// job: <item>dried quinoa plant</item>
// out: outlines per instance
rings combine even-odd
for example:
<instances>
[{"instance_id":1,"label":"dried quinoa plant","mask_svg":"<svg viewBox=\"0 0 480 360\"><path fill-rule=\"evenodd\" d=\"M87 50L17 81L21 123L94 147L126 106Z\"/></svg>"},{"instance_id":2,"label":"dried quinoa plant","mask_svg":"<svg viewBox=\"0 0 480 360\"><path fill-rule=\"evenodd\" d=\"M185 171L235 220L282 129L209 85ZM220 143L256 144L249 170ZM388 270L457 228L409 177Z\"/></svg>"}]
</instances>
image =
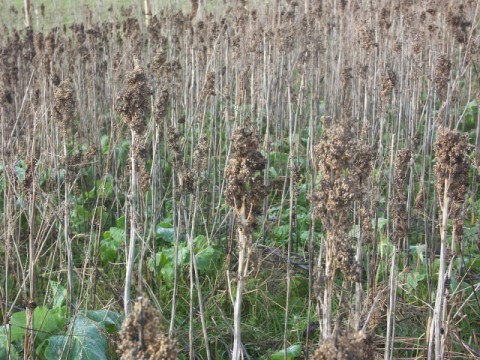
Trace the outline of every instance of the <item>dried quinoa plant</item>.
<instances>
[{"instance_id":1,"label":"dried quinoa plant","mask_svg":"<svg viewBox=\"0 0 480 360\"><path fill-rule=\"evenodd\" d=\"M325 241L325 255L324 276L318 276L326 281L323 294L322 325L322 334L324 339L331 337L331 304L333 293L333 283L338 269L343 274L344 280L352 283L359 281L361 266L355 257L359 257L355 252L356 239L349 234L353 219L352 214L354 202L361 200L365 194L366 188L366 182L371 173L373 153L371 147L358 140L353 132L354 123L351 119L335 122L326 129L319 144L315 148L315 154L318 159L319 168L322 177L312 198L315 204L314 212L321 221L327 235Z\"/></svg>"},{"instance_id":2,"label":"dried quinoa plant","mask_svg":"<svg viewBox=\"0 0 480 360\"><path fill-rule=\"evenodd\" d=\"M149 102L151 93L145 73L143 69L136 59L134 69L126 74L126 86L123 91L118 100L118 105L117 109L123 119L130 129L138 134L142 134L146 128L146 119L149 115L150 111L150 102Z\"/></svg>"},{"instance_id":3,"label":"dried quinoa plant","mask_svg":"<svg viewBox=\"0 0 480 360\"><path fill-rule=\"evenodd\" d=\"M256 216L258 215L263 199L266 195L262 177L255 175L259 171L264 170L265 164L265 159L258 149L259 143L259 138L253 130L241 128L234 131L232 138L232 156L225 171L227 186L225 193L226 200L235 212L238 218L239 226L243 233L250 234L256 226Z\"/></svg>"},{"instance_id":4,"label":"dried quinoa plant","mask_svg":"<svg viewBox=\"0 0 480 360\"><path fill-rule=\"evenodd\" d=\"M146 130L146 125L147 117L150 113L150 99L151 91L148 85L145 73L138 60L134 58L134 69L126 74L127 83L120 96L119 96L117 109L125 123L127 124L131 131L131 141L130 158L131 162L130 197L130 241L127 254L126 277L124 291L124 299L125 313L128 315L131 309L130 298L131 285L134 261L134 253L136 240L137 228L139 222L137 218L137 190L139 182L141 189L145 190L149 187L150 177L145 168L145 161L146 155L145 148L142 144L140 137ZM138 175L140 175L140 182L139 180Z\"/></svg>"},{"instance_id":5,"label":"dried quinoa plant","mask_svg":"<svg viewBox=\"0 0 480 360\"><path fill-rule=\"evenodd\" d=\"M437 58L437 63L435 69L435 77L434 79L437 91L439 92L440 96L444 98L446 94L448 83L450 79L450 75L452 64L448 57L445 55L440 55L438 59Z\"/></svg>"},{"instance_id":6,"label":"dried quinoa plant","mask_svg":"<svg viewBox=\"0 0 480 360\"><path fill-rule=\"evenodd\" d=\"M448 335L445 331L447 319L446 307L450 298L445 294L448 290L447 284L450 280L456 252L456 235L462 234L462 230L456 230L456 227L463 228L464 215L462 210L468 189L468 174L470 167L470 160L468 154L468 135L450 129L440 129L434 148L436 160L435 168L436 184L441 212L440 231L440 262L438 276L438 282L434 309L428 339L428 358L443 358L445 354L445 344ZM450 217L454 222L451 244L447 243L448 221ZM447 256L450 260L447 269Z\"/></svg>"},{"instance_id":7,"label":"dried quinoa plant","mask_svg":"<svg viewBox=\"0 0 480 360\"><path fill-rule=\"evenodd\" d=\"M178 351L176 342L163 333L160 324L159 314L158 310L153 307L147 299L139 298L128 317L124 320L120 334L119 344L117 350L121 360L129 360L133 359L146 360L176 360L178 357Z\"/></svg>"},{"instance_id":8,"label":"dried quinoa plant","mask_svg":"<svg viewBox=\"0 0 480 360\"><path fill-rule=\"evenodd\" d=\"M225 192L226 203L234 210L237 220L237 238L238 254L237 287L234 303L234 341L232 359L237 360L243 357L243 347L241 337L241 310L243 293L249 271L249 261L252 248L252 232L257 224L256 216L260 213L266 191L263 181L263 177L256 174L265 169L265 159L258 149L259 145L259 138L255 131L245 128L237 128L232 135L231 157L225 171L227 186Z\"/></svg>"},{"instance_id":9,"label":"dried quinoa plant","mask_svg":"<svg viewBox=\"0 0 480 360\"><path fill-rule=\"evenodd\" d=\"M393 236L397 247L401 246L401 242L408 237L408 225L407 202L407 193L406 191L408 171L412 161L412 151L408 148L399 151L396 157L394 165L395 172L394 177L394 195L392 201L392 216L394 224L394 229Z\"/></svg>"},{"instance_id":10,"label":"dried quinoa plant","mask_svg":"<svg viewBox=\"0 0 480 360\"><path fill-rule=\"evenodd\" d=\"M75 115L76 104L75 93L73 86L70 80L63 80L58 86L55 91L54 96L53 119L57 124L61 130L62 134L65 136L70 129Z\"/></svg>"},{"instance_id":11,"label":"dried quinoa plant","mask_svg":"<svg viewBox=\"0 0 480 360\"><path fill-rule=\"evenodd\" d=\"M359 331L343 335L338 336L324 340L315 352L312 358L314 360L367 360L374 359L375 347L372 336L363 331Z\"/></svg>"},{"instance_id":12,"label":"dried quinoa plant","mask_svg":"<svg viewBox=\"0 0 480 360\"><path fill-rule=\"evenodd\" d=\"M54 94L53 118L62 133L63 139L63 151L65 176L64 193L64 212L63 227L67 260L67 306L71 308L73 300L73 264L72 241L70 234L70 214L69 187L68 180L69 178L67 142L69 141L68 136L70 132L75 114L76 105L75 92L72 84L70 80L65 80L59 84Z\"/></svg>"}]
</instances>

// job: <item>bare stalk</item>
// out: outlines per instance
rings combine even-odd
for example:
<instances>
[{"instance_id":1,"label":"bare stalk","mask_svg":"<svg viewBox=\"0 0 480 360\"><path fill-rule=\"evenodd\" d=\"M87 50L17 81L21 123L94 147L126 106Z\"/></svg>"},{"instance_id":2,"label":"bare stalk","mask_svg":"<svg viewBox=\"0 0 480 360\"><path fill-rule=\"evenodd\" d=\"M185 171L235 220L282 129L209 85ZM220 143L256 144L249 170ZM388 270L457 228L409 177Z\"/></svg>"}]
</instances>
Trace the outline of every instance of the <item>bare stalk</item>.
<instances>
[{"instance_id":1,"label":"bare stalk","mask_svg":"<svg viewBox=\"0 0 480 360\"><path fill-rule=\"evenodd\" d=\"M389 299L389 303L387 315L387 330L385 348L385 352L384 359L388 360L392 359L393 354L394 336L395 316L396 294L396 266L395 268L396 260L397 246L393 244L393 249L391 261L390 272L389 284L390 290Z\"/></svg>"},{"instance_id":2,"label":"bare stalk","mask_svg":"<svg viewBox=\"0 0 480 360\"><path fill-rule=\"evenodd\" d=\"M232 359L235 360L241 359L243 352L243 344L241 338L241 316L242 312L241 310L243 295L248 273L248 262L249 244L251 244L251 237L245 234L244 230L241 228L237 228L238 242L238 248L239 252L237 278L237 285L236 294L234 302L234 342L232 354ZM244 205L242 209L245 209Z\"/></svg>"},{"instance_id":3,"label":"bare stalk","mask_svg":"<svg viewBox=\"0 0 480 360\"><path fill-rule=\"evenodd\" d=\"M131 310L131 287L133 271L136 234L136 226L137 222L136 215L136 193L137 185L136 162L135 156L133 153L133 149L136 139L136 135L134 130L131 130L131 178L129 202L130 214L130 233L127 256L126 267L126 271L124 293L124 311L127 316Z\"/></svg>"},{"instance_id":4,"label":"bare stalk","mask_svg":"<svg viewBox=\"0 0 480 360\"><path fill-rule=\"evenodd\" d=\"M65 161L65 166L64 195L64 237L66 245L67 259L67 309L73 310L73 293L74 289L73 284L73 261L72 244L72 240L69 235L70 228L69 193L68 170L68 160L67 145L67 141L68 140L64 139L63 144L63 153Z\"/></svg>"},{"instance_id":5,"label":"bare stalk","mask_svg":"<svg viewBox=\"0 0 480 360\"><path fill-rule=\"evenodd\" d=\"M24 0L25 21L25 25L27 28L31 26L31 0Z\"/></svg>"},{"instance_id":6,"label":"bare stalk","mask_svg":"<svg viewBox=\"0 0 480 360\"><path fill-rule=\"evenodd\" d=\"M29 189L25 189L29 192L29 206L28 210L29 232L29 252L28 256L29 262L29 298L26 310L26 325L27 329L25 337L25 346L24 353L26 358L33 359L35 353L34 342L35 338L34 325L34 310L36 306L36 264L35 227L35 199L36 193L34 169L35 169L35 161L34 157L35 151L35 136L33 136L32 147L30 157L30 162L29 166L31 183ZM34 123L33 135L36 133L36 120Z\"/></svg>"},{"instance_id":7,"label":"bare stalk","mask_svg":"<svg viewBox=\"0 0 480 360\"><path fill-rule=\"evenodd\" d=\"M147 28L149 27L151 22L152 16L152 14L150 0L144 0L144 4L145 18Z\"/></svg>"},{"instance_id":8,"label":"bare stalk","mask_svg":"<svg viewBox=\"0 0 480 360\"><path fill-rule=\"evenodd\" d=\"M360 324L362 308L362 295L363 291L362 284L362 275L360 272L358 280L355 284L355 298L354 321L354 330L360 330ZM356 251L356 259L357 263L362 264L363 258L363 248L362 250L363 243L362 220L360 215L359 217L360 220L359 225L359 233ZM361 205L358 207L361 208Z\"/></svg>"},{"instance_id":9,"label":"bare stalk","mask_svg":"<svg viewBox=\"0 0 480 360\"><path fill-rule=\"evenodd\" d=\"M257 171L264 170L265 160L258 148L259 139L255 131L244 128L239 128L232 134L232 151L233 155L229 162L225 171L225 176L227 180L226 201L233 209L237 217L237 236L238 260L236 296L233 301L234 313L234 341L232 355L232 359L237 360L246 355L241 338L241 311L243 295L248 275L249 256L252 245L252 232L257 224L256 216L261 213L261 205L266 194L263 178L259 175L255 176Z\"/></svg>"},{"instance_id":10,"label":"bare stalk","mask_svg":"<svg viewBox=\"0 0 480 360\"><path fill-rule=\"evenodd\" d=\"M443 307L445 289L446 257L447 241L448 215L450 204L450 196L448 195L449 179L445 179L444 192L441 208L442 212L442 217L440 227L440 262L438 276L438 281L434 311L429 331L428 360L443 358L442 340L441 342L444 316Z\"/></svg>"}]
</instances>

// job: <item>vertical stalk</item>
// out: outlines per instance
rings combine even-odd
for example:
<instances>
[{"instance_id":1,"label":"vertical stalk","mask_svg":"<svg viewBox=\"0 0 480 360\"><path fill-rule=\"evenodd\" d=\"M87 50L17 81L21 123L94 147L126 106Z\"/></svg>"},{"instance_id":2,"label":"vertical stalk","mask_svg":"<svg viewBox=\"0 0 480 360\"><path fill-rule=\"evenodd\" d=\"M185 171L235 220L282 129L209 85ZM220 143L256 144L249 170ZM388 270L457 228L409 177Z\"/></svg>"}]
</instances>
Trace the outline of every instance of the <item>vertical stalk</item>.
<instances>
[{"instance_id":1,"label":"vertical stalk","mask_svg":"<svg viewBox=\"0 0 480 360\"><path fill-rule=\"evenodd\" d=\"M172 299L171 316L170 321L169 332L169 336L172 337L174 332L176 312L177 305L178 283L179 282L178 275L178 250L180 229L179 228L179 221L180 217L179 215L178 206L175 201L173 204L173 225L176 230L174 233L174 279ZM176 171L175 167L172 172L172 195L175 200L177 192L176 177Z\"/></svg>"},{"instance_id":2,"label":"vertical stalk","mask_svg":"<svg viewBox=\"0 0 480 360\"><path fill-rule=\"evenodd\" d=\"M25 21L25 26L28 27L26 28L31 27L31 0L24 0Z\"/></svg>"},{"instance_id":3,"label":"vertical stalk","mask_svg":"<svg viewBox=\"0 0 480 360\"><path fill-rule=\"evenodd\" d=\"M331 303L333 292L333 282L332 249L332 244L328 244L329 239L325 239L326 252L325 269L325 284L323 304L322 311L322 335L323 339L327 339L331 336L332 302Z\"/></svg>"},{"instance_id":4,"label":"vertical stalk","mask_svg":"<svg viewBox=\"0 0 480 360\"><path fill-rule=\"evenodd\" d=\"M431 323L429 335L428 354L428 359L443 359L442 338L442 330L444 318L443 305L445 290L446 257L447 240L448 218L451 197L448 195L449 179L445 179L443 199L441 207L442 213L442 218L440 226L440 239L441 243L440 248L440 261L438 277L438 281L434 311Z\"/></svg>"},{"instance_id":5,"label":"vertical stalk","mask_svg":"<svg viewBox=\"0 0 480 360\"><path fill-rule=\"evenodd\" d=\"M144 5L145 17L146 25L147 29L150 25L152 16L152 14L150 0L144 0Z\"/></svg>"},{"instance_id":6,"label":"vertical stalk","mask_svg":"<svg viewBox=\"0 0 480 360\"><path fill-rule=\"evenodd\" d=\"M131 174L130 201L130 233L127 257L126 266L126 275L124 293L124 311L127 316L131 311L131 286L133 270L136 233L136 192L137 184L136 165L135 156L133 150L136 140L136 135L134 130L131 130Z\"/></svg>"},{"instance_id":7,"label":"vertical stalk","mask_svg":"<svg viewBox=\"0 0 480 360\"><path fill-rule=\"evenodd\" d=\"M355 299L354 322L354 330L358 331L360 328L360 323L362 307L362 272L360 272L359 278L355 285ZM362 267L362 261L363 261L362 257L363 253L362 249L363 241L362 225L360 213L361 211L361 201L359 207L359 235L357 244L356 255L356 260Z\"/></svg>"},{"instance_id":8,"label":"vertical stalk","mask_svg":"<svg viewBox=\"0 0 480 360\"><path fill-rule=\"evenodd\" d=\"M391 262L390 273L389 288L390 286L389 305L387 315L387 331L386 338L384 359L388 360L392 359L393 352L394 338L395 315L396 295L396 280L395 282L396 272L395 274L396 268L395 269L396 260L397 246L393 243L393 249Z\"/></svg>"},{"instance_id":9,"label":"vertical stalk","mask_svg":"<svg viewBox=\"0 0 480 360\"><path fill-rule=\"evenodd\" d=\"M70 217L69 216L69 200L68 161L67 143L66 134L65 135L63 141L64 169L64 240L66 244L67 260L67 311L72 311L73 309L73 264L72 243L69 234L70 227L69 224Z\"/></svg>"},{"instance_id":10,"label":"vertical stalk","mask_svg":"<svg viewBox=\"0 0 480 360\"><path fill-rule=\"evenodd\" d=\"M29 255L28 253L29 277L30 281L29 286L29 302L26 311L26 327L27 329L25 337L25 344L26 346L24 350L25 358L34 359L35 350L34 345L35 336L34 329L34 310L36 306L36 259L35 252L36 254L35 237L35 198L36 194L35 177L35 168L34 159L36 142L35 141L35 136L33 136L31 154L30 154L32 163L30 164L32 171L32 180L29 197L29 212L28 216L29 226ZM34 121L33 135L36 133L36 121Z\"/></svg>"},{"instance_id":11,"label":"vertical stalk","mask_svg":"<svg viewBox=\"0 0 480 360\"><path fill-rule=\"evenodd\" d=\"M249 242L248 236L243 229L239 227L237 230L238 236L239 259L237 275L237 284L236 295L234 303L234 342L232 356L232 360L241 360L243 347L241 337L241 309L243 297L243 294L246 282L248 271L248 246ZM245 213L245 206L242 206L242 212ZM245 214L243 214L242 218L245 218Z\"/></svg>"}]
</instances>

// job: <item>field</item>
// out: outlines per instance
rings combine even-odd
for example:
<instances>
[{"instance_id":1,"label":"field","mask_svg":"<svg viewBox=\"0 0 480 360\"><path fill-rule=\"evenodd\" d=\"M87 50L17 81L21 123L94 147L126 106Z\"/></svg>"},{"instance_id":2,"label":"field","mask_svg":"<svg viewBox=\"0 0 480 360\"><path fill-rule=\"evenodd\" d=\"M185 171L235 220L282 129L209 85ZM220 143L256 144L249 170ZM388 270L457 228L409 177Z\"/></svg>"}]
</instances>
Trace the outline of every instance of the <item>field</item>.
<instances>
[{"instance_id":1,"label":"field","mask_svg":"<svg viewBox=\"0 0 480 360\"><path fill-rule=\"evenodd\" d=\"M161 1L132 2L58 1L31 4L31 26L27 28L21 1L0 1L0 268L0 359L475 359L480 358L480 123L479 119L480 5L477 1L394 0L362 1L219 1L214 3Z\"/></svg>"}]
</instances>

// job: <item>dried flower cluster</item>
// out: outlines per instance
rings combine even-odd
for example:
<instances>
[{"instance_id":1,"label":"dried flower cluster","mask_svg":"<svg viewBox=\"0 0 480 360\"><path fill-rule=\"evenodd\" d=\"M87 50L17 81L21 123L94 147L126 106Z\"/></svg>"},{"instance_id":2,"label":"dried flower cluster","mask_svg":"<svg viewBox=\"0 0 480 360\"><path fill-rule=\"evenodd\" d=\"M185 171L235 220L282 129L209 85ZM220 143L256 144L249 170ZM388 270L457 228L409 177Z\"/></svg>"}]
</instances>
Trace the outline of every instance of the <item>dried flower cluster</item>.
<instances>
[{"instance_id":1,"label":"dried flower cluster","mask_svg":"<svg viewBox=\"0 0 480 360\"><path fill-rule=\"evenodd\" d=\"M95 155L97 151L95 147L92 146L85 150L81 148L78 151L75 155L69 157L68 160L68 165L74 167L79 167L87 165L91 162Z\"/></svg>"},{"instance_id":2,"label":"dried flower cluster","mask_svg":"<svg viewBox=\"0 0 480 360\"><path fill-rule=\"evenodd\" d=\"M471 26L471 22L466 19L465 10L465 6L461 3L456 4L451 4L447 12L446 21L454 35L454 38L460 43L466 43L468 38L468 30Z\"/></svg>"},{"instance_id":3,"label":"dried flower cluster","mask_svg":"<svg viewBox=\"0 0 480 360\"><path fill-rule=\"evenodd\" d=\"M154 118L155 122L160 128L164 121L168 111L169 99L169 94L168 89L164 88L159 90L156 96L154 112Z\"/></svg>"},{"instance_id":4,"label":"dried flower cluster","mask_svg":"<svg viewBox=\"0 0 480 360\"><path fill-rule=\"evenodd\" d=\"M35 159L31 158L30 157L27 161L27 166L25 172L25 177L23 182L23 186L24 190L27 194L31 194L35 185L35 171L37 164Z\"/></svg>"},{"instance_id":5,"label":"dried flower cluster","mask_svg":"<svg viewBox=\"0 0 480 360\"><path fill-rule=\"evenodd\" d=\"M435 70L435 82L437 90L440 94L440 95L444 97L446 93L446 88L450 79L450 73L452 65L451 62L446 55L441 55L437 60L437 64Z\"/></svg>"},{"instance_id":6,"label":"dried flower cluster","mask_svg":"<svg viewBox=\"0 0 480 360\"><path fill-rule=\"evenodd\" d=\"M159 314L158 310L153 307L148 300L140 298L134 305L133 310L123 323L120 335L120 342L117 350L121 360L130 360L134 359L143 360L176 360L178 357L178 352L176 342L165 335L161 332Z\"/></svg>"},{"instance_id":7,"label":"dried flower cluster","mask_svg":"<svg viewBox=\"0 0 480 360\"><path fill-rule=\"evenodd\" d=\"M351 214L354 202L362 199L366 190L366 181L372 170L372 164L373 152L371 147L358 140L353 131L353 120L348 119L334 123L326 129L319 144L315 148L315 154L318 159L322 178L313 197L315 204L315 213L320 219L327 233L327 256L333 261L334 269L340 269L348 280L354 282L358 278L360 265L356 263L354 249L355 239L349 235L352 225L352 218Z\"/></svg>"},{"instance_id":8,"label":"dried flower cluster","mask_svg":"<svg viewBox=\"0 0 480 360\"><path fill-rule=\"evenodd\" d=\"M193 193L201 178L202 178L202 174L206 169L207 138L203 136L196 145L192 157L192 167L187 165L181 149L181 142L182 140L179 131L173 127L168 128L167 143L173 156L173 164L175 168L179 182L179 185L181 192Z\"/></svg>"},{"instance_id":9,"label":"dried flower cluster","mask_svg":"<svg viewBox=\"0 0 480 360\"><path fill-rule=\"evenodd\" d=\"M126 74L126 86L118 100L118 110L126 124L128 125L130 129L138 134L142 134L146 128L146 119L150 111L150 99L151 91L148 85L147 78L143 69L136 62L135 68Z\"/></svg>"},{"instance_id":10,"label":"dried flower cluster","mask_svg":"<svg viewBox=\"0 0 480 360\"><path fill-rule=\"evenodd\" d=\"M397 82L397 77L395 73L392 68L387 68L382 75L382 90L381 94L382 98L388 98L391 94Z\"/></svg>"},{"instance_id":11,"label":"dried flower cluster","mask_svg":"<svg viewBox=\"0 0 480 360\"><path fill-rule=\"evenodd\" d=\"M413 159L413 154L410 148L399 150L396 157L394 167L395 171L394 176L394 193L392 201L392 216L394 223L394 229L393 236L397 243L397 246L400 246L401 241L407 237L409 232L408 225L407 200L407 177L410 166Z\"/></svg>"},{"instance_id":12,"label":"dried flower cluster","mask_svg":"<svg viewBox=\"0 0 480 360\"><path fill-rule=\"evenodd\" d=\"M55 91L54 100L53 114L53 118L65 136L71 127L74 118L76 105L75 92L72 84L70 80L64 80L60 84Z\"/></svg>"},{"instance_id":13,"label":"dried flower cluster","mask_svg":"<svg viewBox=\"0 0 480 360\"><path fill-rule=\"evenodd\" d=\"M257 225L256 217L260 211L263 199L266 195L266 190L263 181L263 177L257 175L258 171L264 170L265 164L265 159L258 149L259 145L259 138L255 131L247 128L240 128L235 130L232 136L232 146L231 151L232 155L225 171L227 186L225 193L227 203L234 209L240 220L240 226L247 234Z\"/></svg>"},{"instance_id":14,"label":"dried flower cluster","mask_svg":"<svg viewBox=\"0 0 480 360\"><path fill-rule=\"evenodd\" d=\"M367 360L374 359L375 348L372 336L361 331L344 335L336 336L336 337L324 340L313 355L312 359L317 360Z\"/></svg>"},{"instance_id":15,"label":"dried flower cluster","mask_svg":"<svg viewBox=\"0 0 480 360\"><path fill-rule=\"evenodd\" d=\"M448 187L447 192L452 201L450 212L450 218L454 219L455 230L458 236L463 234L463 222L465 216L463 206L466 200L466 196L468 191L468 173L470 168L471 162L468 155L468 135L453 130L443 129L439 131L437 140L434 147L436 162L435 166L436 186L440 199L442 199L446 183Z\"/></svg>"},{"instance_id":16,"label":"dried flower cluster","mask_svg":"<svg viewBox=\"0 0 480 360\"><path fill-rule=\"evenodd\" d=\"M150 183L151 178L146 166L147 156L147 150L143 142L138 141L132 144L132 154L135 158L135 162L136 170L138 174L138 179L141 190L145 192L149 189Z\"/></svg>"}]
</instances>

